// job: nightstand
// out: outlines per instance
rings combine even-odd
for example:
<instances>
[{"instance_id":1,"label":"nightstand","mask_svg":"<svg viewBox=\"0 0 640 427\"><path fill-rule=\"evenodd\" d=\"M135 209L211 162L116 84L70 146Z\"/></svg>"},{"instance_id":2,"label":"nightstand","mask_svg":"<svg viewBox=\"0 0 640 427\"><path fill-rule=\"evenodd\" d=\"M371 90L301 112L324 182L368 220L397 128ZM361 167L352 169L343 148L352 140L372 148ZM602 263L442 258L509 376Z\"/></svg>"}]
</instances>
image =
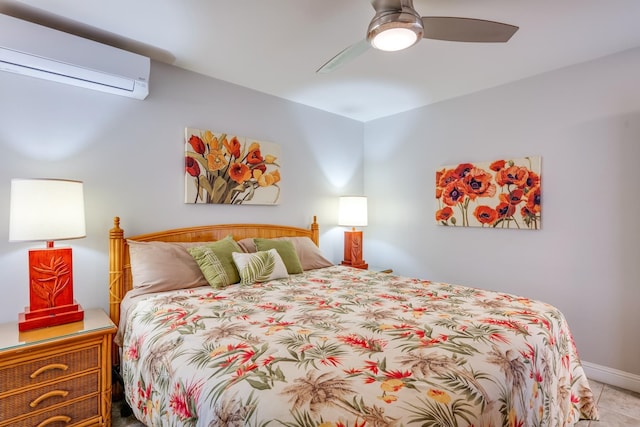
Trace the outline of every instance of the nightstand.
<instances>
[{"instance_id":1,"label":"nightstand","mask_svg":"<svg viewBox=\"0 0 640 427\"><path fill-rule=\"evenodd\" d=\"M393 269L392 268L388 268L375 266L369 266L367 270L372 271L380 273L389 273L387 274L393 273Z\"/></svg>"},{"instance_id":2,"label":"nightstand","mask_svg":"<svg viewBox=\"0 0 640 427\"><path fill-rule=\"evenodd\" d=\"M101 309L85 310L85 317L83 321L23 332L19 332L17 322L0 324L0 426L51 426L67 425L76 427L94 425L111 426L111 356L112 336L116 331L116 327Z\"/></svg>"}]
</instances>

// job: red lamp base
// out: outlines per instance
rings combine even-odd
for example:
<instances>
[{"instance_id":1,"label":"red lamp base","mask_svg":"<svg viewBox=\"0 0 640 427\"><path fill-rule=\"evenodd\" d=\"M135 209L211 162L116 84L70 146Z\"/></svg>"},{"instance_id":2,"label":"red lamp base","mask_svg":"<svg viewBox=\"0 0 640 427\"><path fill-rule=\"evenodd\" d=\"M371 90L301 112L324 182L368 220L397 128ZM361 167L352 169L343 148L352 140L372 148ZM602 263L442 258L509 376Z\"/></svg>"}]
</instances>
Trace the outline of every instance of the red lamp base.
<instances>
[{"instance_id":1,"label":"red lamp base","mask_svg":"<svg viewBox=\"0 0 640 427\"><path fill-rule=\"evenodd\" d=\"M362 248L363 232L355 230L345 231L344 244L344 259L341 264L342 265L354 267L354 268L367 269L369 265L362 259L363 253Z\"/></svg>"},{"instance_id":2,"label":"red lamp base","mask_svg":"<svg viewBox=\"0 0 640 427\"><path fill-rule=\"evenodd\" d=\"M25 307L25 312L19 313L18 320L18 327L19 331L25 331L40 328L59 325L84 320L84 312L81 306L74 300L74 304L50 308L31 311L28 307Z\"/></svg>"},{"instance_id":3,"label":"red lamp base","mask_svg":"<svg viewBox=\"0 0 640 427\"><path fill-rule=\"evenodd\" d=\"M349 263L348 262L343 260L341 263L341 265L348 266L361 269L368 269L368 263L353 264Z\"/></svg>"},{"instance_id":4,"label":"red lamp base","mask_svg":"<svg viewBox=\"0 0 640 427\"><path fill-rule=\"evenodd\" d=\"M53 247L53 242L47 242L47 248L31 249L29 253L30 303L23 313L19 313L18 320L19 331L25 331L40 328L59 325L83 320L84 314L82 307L73 299L73 286L72 253L71 248L59 248Z\"/></svg>"}]
</instances>

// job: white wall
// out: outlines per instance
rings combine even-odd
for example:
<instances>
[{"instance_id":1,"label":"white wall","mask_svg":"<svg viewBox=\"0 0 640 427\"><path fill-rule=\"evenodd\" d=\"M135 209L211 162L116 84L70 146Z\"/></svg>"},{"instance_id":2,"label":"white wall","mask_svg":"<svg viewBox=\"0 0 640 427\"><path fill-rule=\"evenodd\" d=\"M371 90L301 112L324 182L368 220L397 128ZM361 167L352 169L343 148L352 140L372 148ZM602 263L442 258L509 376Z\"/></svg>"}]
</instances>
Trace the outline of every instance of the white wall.
<instances>
[{"instance_id":1,"label":"white wall","mask_svg":"<svg viewBox=\"0 0 640 427\"><path fill-rule=\"evenodd\" d=\"M84 180L87 229L87 238L57 244L72 246L74 255L74 287L76 299L85 307L101 307L108 311L108 233L114 216L119 215L126 233L135 234L176 227L215 223L254 222L308 226L316 214L321 226L321 248L336 263L342 256L342 231L336 227L338 195L361 192L363 183L362 158L363 123L344 118L159 63L152 63L150 84L151 93L145 102L7 73L0 73L0 275L0 322L14 321L28 303L27 249L41 244L8 241L10 179L21 177L52 177ZM281 144L282 159L281 204L274 206L184 205L184 130L186 126L230 133Z\"/></svg>"},{"instance_id":2,"label":"white wall","mask_svg":"<svg viewBox=\"0 0 640 427\"><path fill-rule=\"evenodd\" d=\"M640 168L640 48L605 58L365 124L365 192L370 198L370 217L365 236L365 257L370 264L391 267L400 274L509 292L544 300L558 307L567 317L583 360L634 374L640 374L640 229L638 188ZM435 225L434 177L437 168L456 163L523 157L529 155L542 155L542 231L450 228Z\"/></svg>"}]
</instances>

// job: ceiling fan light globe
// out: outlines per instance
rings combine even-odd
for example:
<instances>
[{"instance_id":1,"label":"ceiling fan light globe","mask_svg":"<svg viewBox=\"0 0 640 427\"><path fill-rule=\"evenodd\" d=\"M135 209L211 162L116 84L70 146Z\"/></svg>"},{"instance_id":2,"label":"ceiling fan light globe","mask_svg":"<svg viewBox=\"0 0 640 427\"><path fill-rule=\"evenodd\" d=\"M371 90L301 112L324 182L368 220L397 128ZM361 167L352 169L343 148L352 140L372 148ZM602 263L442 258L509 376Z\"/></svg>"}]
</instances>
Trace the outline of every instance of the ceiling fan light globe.
<instances>
[{"instance_id":1,"label":"ceiling fan light globe","mask_svg":"<svg viewBox=\"0 0 640 427\"><path fill-rule=\"evenodd\" d=\"M418 37L412 30L405 28L391 28L378 33L371 41L372 46L377 49L385 51L397 51L405 49L413 45L418 41Z\"/></svg>"},{"instance_id":2,"label":"ceiling fan light globe","mask_svg":"<svg viewBox=\"0 0 640 427\"><path fill-rule=\"evenodd\" d=\"M369 26L367 34L367 39L372 46L377 49L387 51L396 51L408 48L418 42L423 36L423 26L422 19L417 14L402 12L390 12L384 11L376 14Z\"/></svg>"}]
</instances>

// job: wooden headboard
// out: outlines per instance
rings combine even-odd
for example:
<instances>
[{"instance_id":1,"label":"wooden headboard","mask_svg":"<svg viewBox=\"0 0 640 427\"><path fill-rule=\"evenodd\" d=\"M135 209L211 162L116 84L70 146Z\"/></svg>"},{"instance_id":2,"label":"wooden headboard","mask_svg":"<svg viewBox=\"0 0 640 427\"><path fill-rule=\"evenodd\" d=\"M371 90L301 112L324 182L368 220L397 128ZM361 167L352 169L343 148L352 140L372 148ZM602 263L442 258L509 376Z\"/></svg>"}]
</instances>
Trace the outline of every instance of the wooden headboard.
<instances>
[{"instance_id":1,"label":"wooden headboard","mask_svg":"<svg viewBox=\"0 0 640 427\"><path fill-rule=\"evenodd\" d=\"M287 226L263 224L224 224L200 226L167 230L133 236L124 236L124 231L120 226L120 217L114 217L114 226L109 233L109 239L110 317L115 324L119 325L120 315L120 304L125 294L133 288L131 270L127 240L143 241L186 242L203 242L220 240L231 234L236 241L245 238L305 237L309 237L317 246L319 242L319 229L315 215L309 229Z\"/></svg>"}]
</instances>

